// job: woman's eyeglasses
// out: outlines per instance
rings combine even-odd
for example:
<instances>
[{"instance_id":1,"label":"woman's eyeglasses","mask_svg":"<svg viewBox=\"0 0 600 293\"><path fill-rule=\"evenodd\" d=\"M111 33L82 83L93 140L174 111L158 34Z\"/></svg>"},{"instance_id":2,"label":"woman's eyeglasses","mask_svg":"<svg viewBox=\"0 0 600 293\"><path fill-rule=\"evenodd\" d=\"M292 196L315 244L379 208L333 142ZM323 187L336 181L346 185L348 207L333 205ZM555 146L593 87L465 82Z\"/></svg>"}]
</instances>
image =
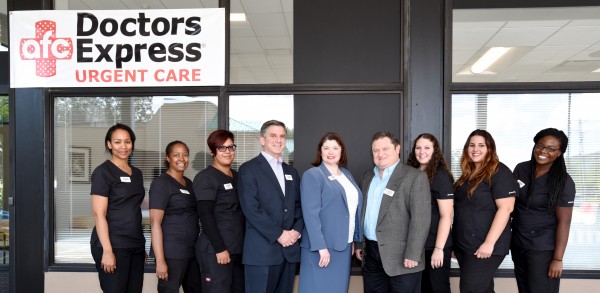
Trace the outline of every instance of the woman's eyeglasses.
<instances>
[{"instance_id":1,"label":"woman's eyeglasses","mask_svg":"<svg viewBox=\"0 0 600 293\"><path fill-rule=\"evenodd\" d=\"M553 153L559 150L558 148L553 147L549 146L545 146L541 144L536 144L535 147L536 149L542 151L540 150L546 149L548 153Z\"/></svg>"},{"instance_id":2,"label":"woman's eyeglasses","mask_svg":"<svg viewBox=\"0 0 600 293\"><path fill-rule=\"evenodd\" d=\"M226 150L230 150L228 151L233 152L236 150L237 146L234 144L228 146L222 145L217 147L217 149L221 152L226 152Z\"/></svg>"}]
</instances>

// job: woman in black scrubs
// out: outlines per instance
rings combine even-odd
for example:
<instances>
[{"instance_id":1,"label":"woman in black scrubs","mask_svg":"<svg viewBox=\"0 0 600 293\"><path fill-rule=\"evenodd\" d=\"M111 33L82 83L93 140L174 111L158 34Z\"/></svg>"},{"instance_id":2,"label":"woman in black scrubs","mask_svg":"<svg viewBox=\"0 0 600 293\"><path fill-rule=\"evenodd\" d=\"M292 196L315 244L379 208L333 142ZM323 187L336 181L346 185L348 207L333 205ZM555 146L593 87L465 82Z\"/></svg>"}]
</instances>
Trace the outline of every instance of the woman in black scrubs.
<instances>
[{"instance_id":1,"label":"woman in black scrubs","mask_svg":"<svg viewBox=\"0 0 600 293\"><path fill-rule=\"evenodd\" d=\"M198 238L196 246L196 255L201 265L203 292L244 292L244 268L242 262L242 255L245 220L240 207L237 192L237 172L231 169L231 165L234 159L236 147L234 143L234 136L231 132L224 130L216 130L209 135L207 143L213 158L213 163L195 176L193 184L202 231Z\"/></svg>"},{"instance_id":2,"label":"woman in black scrubs","mask_svg":"<svg viewBox=\"0 0 600 293\"><path fill-rule=\"evenodd\" d=\"M145 240L142 230L142 218L140 206L145 196L142 172L138 169L129 165L128 160L134 149L135 135L128 126L121 124L116 124L109 129L105 138L105 149L111 153L111 158L100 165L93 171L91 189L93 214L95 219L95 225L91 237L91 252L97 268L101 288L104 292L125 293L137 293L142 292L145 257Z\"/></svg>"},{"instance_id":3,"label":"woman in black scrubs","mask_svg":"<svg viewBox=\"0 0 600 293\"><path fill-rule=\"evenodd\" d=\"M195 199L192 187L192 181L183 175L189 164L189 149L186 144L180 141L173 141L167 145L164 165L168 169L152 182L149 193L149 201L152 243L152 247L156 261L156 274L159 280L157 287L159 293L177 293L182 285L185 292L201 292L200 277L198 266L195 259L194 247L199 230Z\"/></svg>"},{"instance_id":4,"label":"woman in black scrubs","mask_svg":"<svg viewBox=\"0 0 600 293\"><path fill-rule=\"evenodd\" d=\"M460 163L462 171L461 177L455 182L454 189L455 213L453 231L453 249L460 267L460 289L461 293L476 292L494 292L494 285L493 278L495 272L508 253L510 244L510 233L509 218L513 209L518 186L509 168L498 160L494 139L487 131L477 129L470 134L464 146Z\"/></svg>"},{"instance_id":5,"label":"woman in black scrubs","mask_svg":"<svg viewBox=\"0 0 600 293\"><path fill-rule=\"evenodd\" d=\"M430 231L425 244L425 269L422 276L421 292L439 292L450 293L450 265L452 238L450 235L453 211L453 178L451 174L449 166L445 160L437 139L431 134L427 133L423 133L416 138L407 161L407 165L417 168L426 173L429 179L432 199L431 202L432 207Z\"/></svg>"},{"instance_id":6,"label":"woman in black scrubs","mask_svg":"<svg viewBox=\"0 0 600 293\"><path fill-rule=\"evenodd\" d=\"M562 262L568 239L576 189L574 182L567 172L564 157L568 143L568 139L564 132L554 128L548 128L537 133L533 139L534 144L530 160L519 164L515 167L514 174L518 181L521 188L513 214L512 227L512 239L511 250L519 292L559 292L560 282L563 266Z\"/></svg>"}]
</instances>

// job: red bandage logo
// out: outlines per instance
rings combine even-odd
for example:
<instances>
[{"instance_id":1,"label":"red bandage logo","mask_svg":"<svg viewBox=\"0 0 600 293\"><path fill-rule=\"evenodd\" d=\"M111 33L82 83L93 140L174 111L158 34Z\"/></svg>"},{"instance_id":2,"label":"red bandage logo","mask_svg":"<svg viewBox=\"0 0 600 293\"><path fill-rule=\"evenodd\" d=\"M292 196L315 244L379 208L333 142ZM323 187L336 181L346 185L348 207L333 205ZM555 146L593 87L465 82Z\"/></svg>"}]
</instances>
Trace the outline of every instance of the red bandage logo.
<instances>
[{"instance_id":1,"label":"red bandage logo","mask_svg":"<svg viewBox=\"0 0 600 293\"><path fill-rule=\"evenodd\" d=\"M36 30L36 34L35 38L25 38L20 40L20 55L22 60L36 60L36 75L42 77L50 77L56 75L56 60L62 60L71 59L73 53L72 38L56 38L56 22L47 20L43 20L35 23Z\"/></svg>"}]
</instances>

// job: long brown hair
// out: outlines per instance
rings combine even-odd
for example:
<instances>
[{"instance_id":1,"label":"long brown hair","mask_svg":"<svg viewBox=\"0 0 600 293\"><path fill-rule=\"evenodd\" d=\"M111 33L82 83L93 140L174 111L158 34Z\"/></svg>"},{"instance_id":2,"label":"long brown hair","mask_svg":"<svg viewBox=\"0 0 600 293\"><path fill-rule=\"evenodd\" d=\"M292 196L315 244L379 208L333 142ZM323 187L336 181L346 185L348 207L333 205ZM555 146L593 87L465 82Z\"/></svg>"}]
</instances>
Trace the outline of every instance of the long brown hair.
<instances>
[{"instance_id":1,"label":"long brown hair","mask_svg":"<svg viewBox=\"0 0 600 293\"><path fill-rule=\"evenodd\" d=\"M490 133L485 130L477 129L472 132L467 139L464 145L460 163L462 171L461 177L455 182L454 187L455 190L465 182L470 183L470 185L466 196L470 199L478 185L483 181L487 179L488 182L491 186L491 178L497 171L500 162L497 155L495 142ZM484 138L487 149L487 152L483 161L479 169L476 168L475 164L468 155L468 151L471 138L475 136L480 136Z\"/></svg>"},{"instance_id":2,"label":"long brown hair","mask_svg":"<svg viewBox=\"0 0 600 293\"><path fill-rule=\"evenodd\" d=\"M435 136L429 133L422 133L415 139L410 153L407 160L407 165L417 168L419 168L420 164L417 159L415 151L416 147L416 143L420 138L426 139L432 142L433 146L433 152L431 158L427 164L424 170L428 177L430 183L431 183L436 172L439 167L451 174L450 168L445 160L438 141Z\"/></svg>"}]
</instances>

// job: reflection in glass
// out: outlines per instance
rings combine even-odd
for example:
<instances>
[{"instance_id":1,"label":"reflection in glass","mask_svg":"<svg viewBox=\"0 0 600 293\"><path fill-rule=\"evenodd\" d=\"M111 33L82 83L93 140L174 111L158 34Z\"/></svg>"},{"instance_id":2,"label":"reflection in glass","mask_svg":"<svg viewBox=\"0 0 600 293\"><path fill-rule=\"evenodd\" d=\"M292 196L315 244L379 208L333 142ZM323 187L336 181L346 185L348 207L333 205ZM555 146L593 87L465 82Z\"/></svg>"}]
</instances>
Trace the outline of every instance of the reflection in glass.
<instances>
[{"instance_id":1,"label":"reflection in glass","mask_svg":"<svg viewBox=\"0 0 600 293\"><path fill-rule=\"evenodd\" d=\"M568 172L575 182L577 191L569 240L564 258L564 269L593 270L600 270L600 264L596 261L600 256L597 245L600 234L600 119L597 114L600 104L600 93L556 94L455 94L452 98L452 136L451 162L454 178L460 177L460 158L463 146L470 132L477 128L484 128L492 134L495 140L500 161L506 164L512 170L520 162L529 160L534 143L532 138L541 129L552 127L565 131L569 139L568 151L564 154ZM507 257L500 268L512 268L511 258Z\"/></svg>"},{"instance_id":2,"label":"reflection in glass","mask_svg":"<svg viewBox=\"0 0 600 293\"><path fill-rule=\"evenodd\" d=\"M293 166L294 156L294 104L293 95L265 95L263 96L231 96L229 108L229 130L234 133L237 147L235 160L232 168L236 170L242 163L251 159L258 155L262 149L259 140L261 127L264 122L270 120L278 120L284 123L287 129L286 147L282 156L284 161Z\"/></svg>"},{"instance_id":3,"label":"reflection in glass","mask_svg":"<svg viewBox=\"0 0 600 293\"><path fill-rule=\"evenodd\" d=\"M542 82L565 81L600 81L600 22L598 18L600 6L591 7L561 7L498 9L453 9L453 17L452 82Z\"/></svg>"},{"instance_id":4,"label":"reflection in glass","mask_svg":"<svg viewBox=\"0 0 600 293\"><path fill-rule=\"evenodd\" d=\"M230 36L231 40L230 63L230 83L237 84L293 83L293 0L273 1L249 1L231 0L231 13L244 13L247 21L231 21Z\"/></svg>"},{"instance_id":5,"label":"reflection in glass","mask_svg":"<svg viewBox=\"0 0 600 293\"><path fill-rule=\"evenodd\" d=\"M104 148L104 138L108 128L118 122L129 125L134 131L137 138L131 164L141 170L144 176L144 184L147 192L153 179L163 172L164 149L168 143L174 140L184 141L190 147L190 165L185 174L189 178L193 178L197 172L205 168L211 161L206 142L207 135L217 128L217 97L162 97L148 96L144 97L59 97L54 100L54 235L54 263L93 263L90 252L89 241L91 231L95 224L91 213L90 176L93 169L109 157ZM144 232L147 239L146 244L148 251L150 244L150 228L147 196L142 205Z\"/></svg>"}]
</instances>

